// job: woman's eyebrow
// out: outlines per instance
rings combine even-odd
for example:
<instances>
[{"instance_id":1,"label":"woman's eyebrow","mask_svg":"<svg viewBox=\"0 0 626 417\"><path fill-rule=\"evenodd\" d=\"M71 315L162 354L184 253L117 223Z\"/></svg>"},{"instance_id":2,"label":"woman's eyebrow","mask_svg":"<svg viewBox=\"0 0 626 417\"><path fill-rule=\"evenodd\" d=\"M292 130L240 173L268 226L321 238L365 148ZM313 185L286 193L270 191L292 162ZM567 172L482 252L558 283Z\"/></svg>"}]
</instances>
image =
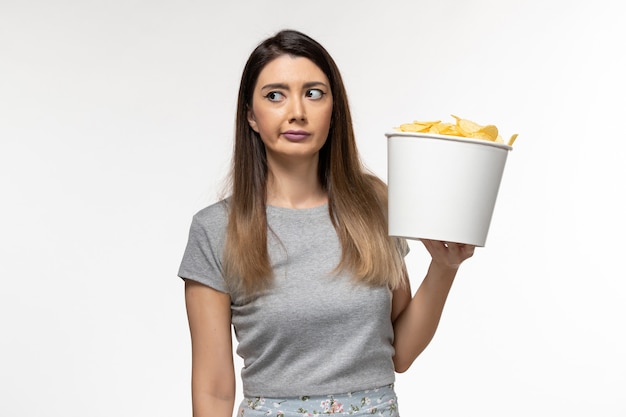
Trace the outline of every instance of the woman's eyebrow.
<instances>
[{"instance_id":1,"label":"woman's eyebrow","mask_svg":"<svg viewBox=\"0 0 626 417\"><path fill-rule=\"evenodd\" d=\"M288 90L289 88L287 84L279 83L269 83L271 84L267 84L262 87L261 86L261 90L270 89L284 89Z\"/></svg>"},{"instance_id":2,"label":"woman's eyebrow","mask_svg":"<svg viewBox=\"0 0 626 417\"><path fill-rule=\"evenodd\" d=\"M313 82L308 82L304 84L304 87L307 88L322 86L324 87L328 87L325 83L318 81L311 81Z\"/></svg>"},{"instance_id":3,"label":"woman's eyebrow","mask_svg":"<svg viewBox=\"0 0 626 417\"><path fill-rule=\"evenodd\" d=\"M261 87L261 90L270 89L279 89L290 90L289 85L282 83L270 83ZM308 88L322 86L326 87L328 86L324 83L320 81L313 81L302 84L304 88Z\"/></svg>"}]
</instances>

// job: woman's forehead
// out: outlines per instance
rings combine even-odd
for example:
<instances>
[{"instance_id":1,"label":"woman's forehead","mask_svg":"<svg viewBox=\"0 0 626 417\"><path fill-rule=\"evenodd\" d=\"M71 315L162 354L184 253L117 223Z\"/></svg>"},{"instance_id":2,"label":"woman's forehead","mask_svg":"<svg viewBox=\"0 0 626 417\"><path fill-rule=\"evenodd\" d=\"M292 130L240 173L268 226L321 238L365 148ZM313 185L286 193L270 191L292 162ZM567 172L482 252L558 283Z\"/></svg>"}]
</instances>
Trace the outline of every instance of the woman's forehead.
<instances>
[{"instance_id":1,"label":"woman's forehead","mask_svg":"<svg viewBox=\"0 0 626 417\"><path fill-rule=\"evenodd\" d=\"M299 84L297 83L321 82L328 85L328 79L322 70L312 61L305 57L286 55L281 55L266 64L260 72L257 81L257 86L261 87L266 84L283 83L290 83Z\"/></svg>"}]
</instances>

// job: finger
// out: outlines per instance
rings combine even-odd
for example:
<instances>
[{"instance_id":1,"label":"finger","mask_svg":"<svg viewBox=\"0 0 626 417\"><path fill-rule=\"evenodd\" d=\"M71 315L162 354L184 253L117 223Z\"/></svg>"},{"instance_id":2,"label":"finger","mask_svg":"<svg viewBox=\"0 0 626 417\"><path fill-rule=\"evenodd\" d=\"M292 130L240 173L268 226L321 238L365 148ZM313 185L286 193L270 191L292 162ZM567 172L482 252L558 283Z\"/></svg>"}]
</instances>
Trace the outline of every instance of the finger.
<instances>
[{"instance_id":1,"label":"finger","mask_svg":"<svg viewBox=\"0 0 626 417\"><path fill-rule=\"evenodd\" d=\"M423 244L431 255L432 256L439 256L445 252L446 248L443 243L444 242L431 240L429 239L421 239Z\"/></svg>"},{"instance_id":2,"label":"finger","mask_svg":"<svg viewBox=\"0 0 626 417\"><path fill-rule=\"evenodd\" d=\"M458 244L456 250L454 251L456 255L463 259L466 259L472 256L474 252L475 246L467 244Z\"/></svg>"},{"instance_id":3,"label":"finger","mask_svg":"<svg viewBox=\"0 0 626 417\"><path fill-rule=\"evenodd\" d=\"M449 248L449 243L444 241L432 240L428 240L432 248L438 251L444 251Z\"/></svg>"}]
</instances>

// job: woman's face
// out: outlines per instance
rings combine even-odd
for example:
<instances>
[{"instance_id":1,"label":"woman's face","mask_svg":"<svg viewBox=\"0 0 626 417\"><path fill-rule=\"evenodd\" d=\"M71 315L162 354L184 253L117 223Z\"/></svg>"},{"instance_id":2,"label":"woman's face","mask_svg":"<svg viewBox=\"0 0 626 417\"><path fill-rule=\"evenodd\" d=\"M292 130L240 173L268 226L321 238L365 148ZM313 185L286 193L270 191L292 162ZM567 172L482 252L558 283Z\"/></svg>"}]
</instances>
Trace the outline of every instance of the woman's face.
<instances>
[{"instance_id":1,"label":"woman's face","mask_svg":"<svg viewBox=\"0 0 626 417\"><path fill-rule=\"evenodd\" d=\"M266 148L268 164L279 163L291 163L297 160L317 162L318 154L328 137L333 105L333 100L329 81L319 67L307 58L283 55L269 62L261 71L254 88L251 108L248 111L248 121L252 129L258 132Z\"/></svg>"}]
</instances>

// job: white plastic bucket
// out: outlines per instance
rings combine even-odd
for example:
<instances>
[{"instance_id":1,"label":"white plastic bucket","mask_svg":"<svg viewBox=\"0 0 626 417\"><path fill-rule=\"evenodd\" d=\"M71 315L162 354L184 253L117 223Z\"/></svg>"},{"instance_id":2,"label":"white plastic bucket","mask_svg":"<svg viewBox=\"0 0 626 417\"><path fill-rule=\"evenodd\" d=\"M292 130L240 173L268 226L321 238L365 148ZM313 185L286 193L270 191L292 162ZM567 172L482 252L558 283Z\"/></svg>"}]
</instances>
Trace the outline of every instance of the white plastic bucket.
<instances>
[{"instance_id":1,"label":"white plastic bucket","mask_svg":"<svg viewBox=\"0 0 626 417\"><path fill-rule=\"evenodd\" d=\"M424 133L395 132L386 134L388 141L388 235L416 239L428 239L468 244L483 247L485 244L506 160L511 147L503 144L483 140Z\"/></svg>"}]
</instances>

